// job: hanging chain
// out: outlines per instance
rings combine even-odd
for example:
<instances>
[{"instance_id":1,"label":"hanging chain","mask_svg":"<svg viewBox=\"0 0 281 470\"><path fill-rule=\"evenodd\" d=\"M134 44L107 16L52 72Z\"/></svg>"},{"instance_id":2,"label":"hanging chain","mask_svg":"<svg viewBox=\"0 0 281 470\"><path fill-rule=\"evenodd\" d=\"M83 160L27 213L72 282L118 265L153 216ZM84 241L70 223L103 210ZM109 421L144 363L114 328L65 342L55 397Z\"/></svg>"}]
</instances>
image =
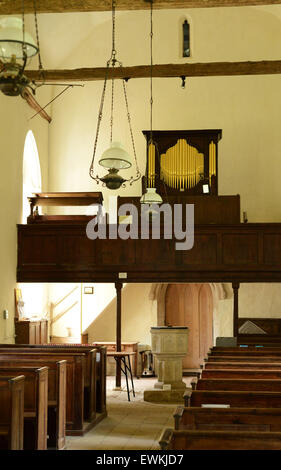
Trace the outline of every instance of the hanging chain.
<instances>
[{"instance_id":1,"label":"hanging chain","mask_svg":"<svg viewBox=\"0 0 281 470\"><path fill-rule=\"evenodd\" d=\"M151 92L150 101L150 107L151 105L150 114L150 143L154 142L153 141L153 0L151 0L150 17L150 24L151 28L150 33L150 55L151 59L150 80L150 94Z\"/></svg>"},{"instance_id":2,"label":"hanging chain","mask_svg":"<svg viewBox=\"0 0 281 470\"><path fill-rule=\"evenodd\" d=\"M115 9L116 5L115 0L113 0L112 3L112 49L110 61L112 65L113 69L115 67L116 61L115 36ZM113 124L114 104L114 77L112 78L111 95L111 108L110 129L110 143L112 143L113 133Z\"/></svg>"},{"instance_id":3,"label":"hanging chain","mask_svg":"<svg viewBox=\"0 0 281 470\"><path fill-rule=\"evenodd\" d=\"M150 90L151 94L150 99L151 110L150 117L150 139L148 145L154 145L155 149L155 152L157 156L159 166L159 170L161 173L161 167L160 154L157 142L153 142L153 0L150 0L151 5L150 10L150 50L151 64L150 62L151 67L150 72ZM165 196L166 202L168 202L168 198L167 189L165 181L163 181L164 185ZM160 181L160 173L158 176Z\"/></svg>"},{"instance_id":4,"label":"hanging chain","mask_svg":"<svg viewBox=\"0 0 281 470\"><path fill-rule=\"evenodd\" d=\"M117 63L119 67L122 67L122 63L115 58L117 53L115 43L115 33L116 29L115 25L116 9L116 1L112 0L112 47L111 56L107 63L105 78L99 111L95 142L94 143L94 147L92 159L89 173L91 177L99 184L99 179L98 175L94 176L94 163L98 139L102 117L106 89L109 71L110 64L114 70ZM130 185L136 180L140 179L141 175L138 165L137 160L135 145L131 123L131 117L130 117L128 101L126 89L126 81L127 80L123 79L123 89L130 132L133 150L137 173L136 178L132 177L128 180L123 181L129 181ZM114 75L112 79L111 94L111 107L110 130L110 143L112 143L113 135L113 126L114 104Z\"/></svg>"},{"instance_id":5,"label":"hanging chain","mask_svg":"<svg viewBox=\"0 0 281 470\"><path fill-rule=\"evenodd\" d=\"M116 1L114 0L112 0L112 51L111 58L112 64L114 67L116 60L116 52L117 54L115 47L115 26L116 8Z\"/></svg>"},{"instance_id":6,"label":"hanging chain","mask_svg":"<svg viewBox=\"0 0 281 470\"><path fill-rule=\"evenodd\" d=\"M103 88L100 105L98 117L98 121L97 125L96 136L94 144L94 148L93 153L91 164L89 172L91 178L95 179L99 183L98 176L94 177L94 163L99 133L101 121L102 119L103 108L105 95L107 83L110 61L108 61L107 64L107 68Z\"/></svg>"},{"instance_id":7,"label":"hanging chain","mask_svg":"<svg viewBox=\"0 0 281 470\"><path fill-rule=\"evenodd\" d=\"M128 102L127 94L126 89L126 80L124 79L122 80L123 84L123 88L125 100L126 105L127 115L129 126L132 144L133 149L134 157L137 173L136 179L135 180L132 176L130 180L131 181L130 184L137 180L141 177L140 171L138 165L136 153L135 145L132 128Z\"/></svg>"},{"instance_id":8,"label":"hanging chain","mask_svg":"<svg viewBox=\"0 0 281 470\"><path fill-rule=\"evenodd\" d=\"M44 71L42 63L40 48L39 33L38 23L37 14L37 4L36 0L33 0L34 6L34 17L35 21L36 35L38 52L39 70L39 77L40 75L43 79L44 82L45 80Z\"/></svg>"},{"instance_id":9,"label":"hanging chain","mask_svg":"<svg viewBox=\"0 0 281 470\"><path fill-rule=\"evenodd\" d=\"M115 0L112 0L112 47L111 56L107 63L105 78L103 88L100 105L98 116L98 119L95 139L93 152L92 159L89 172L91 178L95 179L98 184L99 182L98 174L95 178L94 173L94 163L97 145L99 134L101 122L103 114L103 109L108 77L110 64L115 65L116 61L115 56L116 56L115 43L115 4L116 6ZM112 143L113 121L113 105L114 87L114 83L112 79L112 92L111 109L111 113L110 126L111 128L110 137Z\"/></svg>"},{"instance_id":10,"label":"hanging chain","mask_svg":"<svg viewBox=\"0 0 281 470\"><path fill-rule=\"evenodd\" d=\"M25 40L25 9L24 0L22 0L22 28L23 38L22 47L23 59L26 60L27 56L26 48L27 50L27 48Z\"/></svg>"}]
</instances>

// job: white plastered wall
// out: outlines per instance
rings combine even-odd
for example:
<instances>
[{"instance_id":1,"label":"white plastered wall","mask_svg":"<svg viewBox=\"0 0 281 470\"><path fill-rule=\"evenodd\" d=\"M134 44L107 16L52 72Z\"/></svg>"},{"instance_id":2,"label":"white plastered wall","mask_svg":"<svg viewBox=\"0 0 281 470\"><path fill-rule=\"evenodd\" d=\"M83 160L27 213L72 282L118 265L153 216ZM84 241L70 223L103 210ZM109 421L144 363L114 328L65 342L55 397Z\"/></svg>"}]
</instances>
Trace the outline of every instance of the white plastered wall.
<instances>
[{"instance_id":1,"label":"white plastered wall","mask_svg":"<svg viewBox=\"0 0 281 470\"><path fill-rule=\"evenodd\" d=\"M279 100L281 88L280 75L267 76L195 78L187 80L186 89L182 91L180 79L154 79L154 129L189 129L222 128L223 136L219 146L219 194L241 194L241 211L247 211L249 222L281 222L280 147L280 134L281 110ZM20 223L21 211L22 155L25 136L30 127L34 131L39 152L44 190L57 191L87 191L100 189L87 175L92 154L102 82L94 82L69 91L52 106L53 122L50 126L40 118L27 122L32 112L21 99L0 96L1 136L0 182L1 212L0 257L1 261L0 286L0 341L9 341L13 336L13 314L4 322L2 314L4 308L14 313L14 290L16 275L16 223ZM180 58L180 23L187 17L191 24L192 54L190 62L280 59L281 22L281 6L261 7L154 11L154 63L180 63L188 60ZM111 13L88 13L75 16L71 14L40 15L40 28L43 53L48 53L46 67L66 68L103 66L110 55L111 39ZM118 58L126 65L149 64L149 11L117 12L116 25ZM155 321L154 308L146 296L148 285L132 285L124 290L123 308L130 321L123 321L123 338L128 340L137 335L140 341L148 341L149 326ZM143 174L145 169L145 141L141 131L149 128L149 81L145 79L128 81L128 94L139 164ZM280 285L263 285L241 285L239 303L241 316L280 316L280 306L275 302L268 309L268 299L280 298ZM97 303L94 294L93 301L100 308L105 313L94 321L90 336L97 340L106 336L111 340L114 333L114 301L108 307ZM120 84L116 84L116 107L119 111L115 123L116 136L130 149L129 134L124 110ZM221 336L232 334L232 298L219 301L218 311ZM108 145L108 102L100 135L98 154ZM141 195L141 187L139 183L120 191L122 195ZM50 91L39 90L42 104L48 101ZM106 206L109 192L104 192ZM127 177L134 173L134 169L127 172ZM48 153L49 157L49 185L48 180ZM48 32L48 42L43 40ZM138 328L130 326L135 322Z\"/></svg>"},{"instance_id":2,"label":"white plastered wall","mask_svg":"<svg viewBox=\"0 0 281 470\"><path fill-rule=\"evenodd\" d=\"M28 120L35 112L19 97L7 97L0 93L0 140L1 144L0 163L0 219L1 223L0 240L0 342L14 342L14 314L15 310L14 295L14 289L16 285L17 247L17 233L16 224L22 222L22 177L24 144L27 132L31 129L36 139L40 160L42 176L42 186L45 191L48 185L48 138L49 126L47 122L38 117L30 121ZM38 95L45 104L49 98L50 91L42 89ZM46 304L46 297L42 296L40 303L43 310ZM9 311L9 319L3 320L3 314L4 309Z\"/></svg>"},{"instance_id":3,"label":"white plastered wall","mask_svg":"<svg viewBox=\"0 0 281 470\"><path fill-rule=\"evenodd\" d=\"M219 144L219 194L241 194L241 211L247 211L249 222L281 222L281 184L280 134L281 110L280 104L281 84L280 75L260 76L195 78L186 80L186 90L181 89L181 79L153 79L154 99L153 123L156 130L222 128L223 136ZM154 63L181 63L189 60L180 57L180 34L182 21L187 17L191 24L192 56L189 62L267 60L280 59L281 23L281 6L254 8L255 7L154 11ZM87 176L93 149L99 105L103 82L88 82L83 89L74 89L64 96L62 105L57 101L52 108L55 118L50 137L50 189L55 191L72 189L78 191L102 190ZM60 63L61 68L103 66L110 55L111 39L111 13L97 13L77 16L83 30L83 40L72 45L71 53ZM126 65L149 64L149 11L116 12L116 46L119 59ZM122 336L124 341L141 340L150 343L149 328L156 320L156 308L147 297L148 285L129 285L123 291L123 317ZM145 169L146 149L145 140L141 131L149 128L149 79L135 79L128 82L128 96L139 164L142 174ZM276 299L281 298L281 286L276 285L243 284L240 289L240 316L281 316L281 308ZM113 340L115 336L115 301L112 301L103 311L88 328L90 340ZM127 148L131 148L120 83L116 81L114 133L117 138L123 141ZM218 336L232 335L232 293L227 298L219 301L215 313L215 330ZM107 100L100 133L97 156L105 149L109 140L109 109ZM137 183L120 191L121 195L141 195L141 184ZM94 319L99 302L97 292L92 297ZM103 189L106 207L110 192ZM100 285L98 290L106 295L106 288ZM96 173L104 174L102 170L96 163ZM134 169L124 173L128 176L134 173ZM268 299L272 299L271 308L268 308ZM70 17L64 14L66 25ZM92 311L88 304L87 316ZM56 22L63 21L62 15Z\"/></svg>"}]
</instances>

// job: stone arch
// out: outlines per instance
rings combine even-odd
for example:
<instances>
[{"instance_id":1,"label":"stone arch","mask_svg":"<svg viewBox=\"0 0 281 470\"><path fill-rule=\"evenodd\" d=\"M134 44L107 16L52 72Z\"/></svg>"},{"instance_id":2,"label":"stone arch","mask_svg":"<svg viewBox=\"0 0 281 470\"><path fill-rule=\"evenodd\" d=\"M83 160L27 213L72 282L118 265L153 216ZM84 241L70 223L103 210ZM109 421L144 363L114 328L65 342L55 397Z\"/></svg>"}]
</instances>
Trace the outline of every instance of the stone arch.
<instances>
[{"instance_id":1,"label":"stone arch","mask_svg":"<svg viewBox=\"0 0 281 470\"><path fill-rule=\"evenodd\" d=\"M157 326L165 326L168 322L176 326L175 322L180 326L189 326L190 330L189 335L189 344L188 353L183 362L183 368L198 368L203 361L206 355L208 350L214 343L213 316L218 307L218 302L226 297L224 286L220 284L213 283L167 284L160 283L151 285L150 298L157 301ZM171 315L171 311L176 312ZM170 314L166 309L170 310Z\"/></svg>"}]
</instances>

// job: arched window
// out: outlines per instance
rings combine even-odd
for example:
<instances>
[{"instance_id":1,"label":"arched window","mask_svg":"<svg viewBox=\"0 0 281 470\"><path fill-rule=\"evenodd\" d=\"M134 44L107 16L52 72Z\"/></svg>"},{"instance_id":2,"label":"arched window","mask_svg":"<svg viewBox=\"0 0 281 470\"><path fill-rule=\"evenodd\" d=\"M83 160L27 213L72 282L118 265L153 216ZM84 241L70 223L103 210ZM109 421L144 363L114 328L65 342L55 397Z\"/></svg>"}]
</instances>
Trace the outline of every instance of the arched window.
<instances>
[{"instance_id":1,"label":"arched window","mask_svg":"<svg viewBox=\"0 0 281 470\"><path fill-rule=\"evenodd\" d=\"M36 142L33 134L31 130L29 130L26 136L24 148L23 161L23 194L22 217L22 222L25 223L28 216L30 212L30 208L29 203L27 197L31 195L35 192L41 192L42 188L41 173L40 162Z\"/></svg>"},{"instance_id":2,"label":"arched window","mask_svg":"<svg viewBox=\"0 0 281 470\"><path fill-rule=\"evenodd\" d=\"M30 206L27 197L31 195L35 192L41 192L42 189L41 184L41 175L40 162L36 142L32 131L30 129L26 136L23 155L23 187L22 198L23 196L22 205L22 223L26 224L28 215L30 214ZM22 295L24 303L24 315L27 319L37 315L41 318L47 310L47 288L45 284L22 283L17 286L22 289Z\"/></svg>"},{"instance_id":3,"label":"arched window","mask_svg":"<svg viewBox=\"0 0 281 470\"><path fill-rule=\"evenodd\" d=\"M185 20L183 24L183 57L190 57L190 26L187 20Z\"/></svg>"}]
</instances>

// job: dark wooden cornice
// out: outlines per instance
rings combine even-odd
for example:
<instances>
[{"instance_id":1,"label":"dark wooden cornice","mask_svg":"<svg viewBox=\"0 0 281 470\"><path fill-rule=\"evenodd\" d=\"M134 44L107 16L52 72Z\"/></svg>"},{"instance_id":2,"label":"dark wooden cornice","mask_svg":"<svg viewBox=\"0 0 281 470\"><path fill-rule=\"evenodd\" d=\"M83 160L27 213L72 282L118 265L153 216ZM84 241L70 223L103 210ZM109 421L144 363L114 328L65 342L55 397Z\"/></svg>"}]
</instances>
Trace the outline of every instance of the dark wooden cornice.
<instances>
[{"instance_id":1,"label":"dark wooden cornice","mask_svg":"<svg viewBox=\"0 0 281 470\"><path fill-rule=\"evenodd\" d=\"M281 0L154 0L154 9L171 9L225 7L250 6L276 5L281 4ZM56 13L75 12L110 11L112 3L110 0L37 0L37 11L40 13ZM117 0L116 10L145 10L150 8L150 3L146 0ZM0 0L0 15L19 14L22 12L22 0ZM25 13L34 13L34 4L33 0L25 0Z\"/></svg>"}]
</instances>

